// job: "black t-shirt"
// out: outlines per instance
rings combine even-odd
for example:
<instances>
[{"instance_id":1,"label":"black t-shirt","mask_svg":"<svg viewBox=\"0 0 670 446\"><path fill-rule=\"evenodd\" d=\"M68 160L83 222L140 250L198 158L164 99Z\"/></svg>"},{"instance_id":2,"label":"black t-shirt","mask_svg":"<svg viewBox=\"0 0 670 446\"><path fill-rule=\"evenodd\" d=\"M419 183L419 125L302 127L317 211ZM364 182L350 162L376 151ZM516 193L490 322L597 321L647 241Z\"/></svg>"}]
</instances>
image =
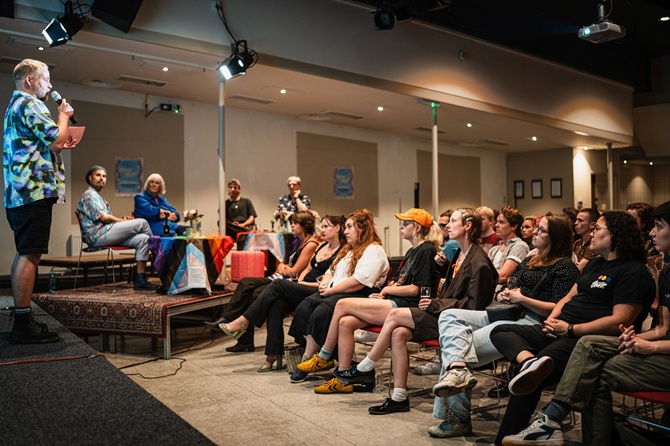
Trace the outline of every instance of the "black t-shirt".
<instances>
[{"instance_id":1,"label":"black t-shirt","mask_svg":"<svg viewBox=\"0 0 670 446\"><path fill-rule=\"evenodd\" d=\"M258 217L252 203L249 199L245 198L241 198L237 201L233 202L228 198L225 203L226 209L226 221L232 222L235 221L241 223L245 222L250 216Z\"/></svg>"},{"instance_id":2,"label":"black t-shirt","mask_svg":"<svg viewBox=\"0 0 670 446\"><path fill-rule=\"evenodd\" d=\"M670 312L670 264L667 264L661 271L659 277L659 306L666 306ZM665 339L670 339L670 329L666 334Z\"/></svg>"},{"instance_id":3,"label":"black t-shirt","mask_svg":"<svg viewBox=\"0 0 670 446\"><path fill-rule=\"evenodd\" d=\"M652 277L644 264L636 260L623 261L619 259L608 261L601 257L597 257L586 265L582 275L577 282L577 294L567 303L562 308L560 319L570 323L576 324L588 322L612 315L613 306L619 304L633 304L642 305L643 309L634 323L636 330L640 329L641 322L645 319L655 294L655 285Z\"/></svg>"},{"instance_id":4,"label":"black t-shirt","mask_svg":"<svg viewBox=\"0 0 670 446\"><path fill-rule=\"evenodd\" d=\"M396 285L405 285L412 284L419 287L426 286L435 286L437 278L439 272L434 259L437 251L433 244L429 242L424 242L417 246L409 249L404 257L401 268L397 271L393 278ZM405 296L401 297L393 296L388 296L400 306L407 306L407 301L412 301L415 307L420 297L418 293L417 296Z\"/></svg>"}]
</instances>

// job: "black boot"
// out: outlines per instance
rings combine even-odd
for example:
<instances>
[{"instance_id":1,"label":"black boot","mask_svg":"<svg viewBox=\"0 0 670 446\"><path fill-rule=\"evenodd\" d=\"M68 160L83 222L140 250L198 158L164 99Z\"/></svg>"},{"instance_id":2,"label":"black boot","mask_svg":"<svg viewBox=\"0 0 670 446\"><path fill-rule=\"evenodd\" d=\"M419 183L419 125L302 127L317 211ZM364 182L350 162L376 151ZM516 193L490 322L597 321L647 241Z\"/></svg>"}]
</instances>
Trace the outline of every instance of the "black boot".
<instances>
[{"instance_id":1,"label":"black boot","mask_svg":"<svg viewBox=\"0 0 670 446\"><path fill-rule=\"evenodd\" d=\"M10 343L15 344L31 344L54 343L60 340L58 333L49 331L48 327L44 324L36 322L31 311L30 312L19 314L15 314L14 324L10 336Z\"/></svg>"},{"instance_id":2,"label":"black boot","mask_svg":"<svg viewBox=\"0 0 670 446\"><path fill-rule=\"evenodd\" d=\"M156 288L156 286L149 283L146 279L146 275L142 273L136 273L134 281L134 289L137 290L149 290L154 291Z\"/></svg>"}]
</instances>

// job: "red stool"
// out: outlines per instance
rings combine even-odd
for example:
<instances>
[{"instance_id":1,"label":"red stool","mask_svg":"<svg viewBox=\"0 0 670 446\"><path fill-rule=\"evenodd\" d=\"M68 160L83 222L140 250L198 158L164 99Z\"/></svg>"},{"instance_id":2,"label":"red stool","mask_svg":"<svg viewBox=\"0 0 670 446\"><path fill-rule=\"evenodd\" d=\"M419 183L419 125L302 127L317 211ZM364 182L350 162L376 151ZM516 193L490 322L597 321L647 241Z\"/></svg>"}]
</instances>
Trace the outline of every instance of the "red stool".
<instances>
[{"instance_id":1,"label":"red stool","mask_svg":"<svg viewBox=\"0 0 670 446\"><path fill-rule=\"evenodd\" d=\"M238 282L245 277L264 277L265 269L265 256L263 252L257 251L233 251L231 254L231 280L234 282Z\"/></svg>"}]
</instances>

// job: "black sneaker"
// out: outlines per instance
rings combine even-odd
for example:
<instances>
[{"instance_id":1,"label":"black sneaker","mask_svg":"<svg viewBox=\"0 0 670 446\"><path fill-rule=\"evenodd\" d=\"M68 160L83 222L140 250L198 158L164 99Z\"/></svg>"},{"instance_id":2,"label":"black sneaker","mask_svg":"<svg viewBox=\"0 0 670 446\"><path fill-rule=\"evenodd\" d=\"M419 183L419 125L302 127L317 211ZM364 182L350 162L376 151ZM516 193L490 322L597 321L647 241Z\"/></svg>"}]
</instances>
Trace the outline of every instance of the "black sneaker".
<instances>
[{"instance_id":1,"label":"black sneaker","mask_svg":"<svg viewBox=\"0 0 670 446\"><path fill-rule=\"evenodd\" d=\"M14 323L10 337L10 344L33 344L54 343L60 340L58 333L49 331L46 324L36 322L31 311L30 313L21 315L15 315Z\"/></svg>"},{"instance_id":2,"label":"black sneaker","mask_svg":"<svg viewBox=\"0 0 670 446\"><path fill-rule=\"evenodd\" d=\"M354 367L346 370L337 370L332 373L336 377L342 382L346 384L375 384L375 371L374 369L368 372L362 372Z\"/></svg>"},{"instance_id":3,"label":"black sneaker","mask_svg":"<svg viewBox=\"0 0 670 446\"><path fill-rule=\"evenodd\" d=\"M134 287L133 285L134 290L145 290L154 291L156 290L157 286L152 284L146 280L142 278L137 278L134 282Z\"/></svg>"},{"instance_id":4,"label":"black sneaker","mask_svg":"<svg viewBox=\"0 0 670 446\"><path fill-rule=\"evenodd\" d=\"M410 409L409 400L408 398L403 401L399 402L394 401L389 396L382 405L369 407L368 412L373 415L381 415L399 412L408 412Z\"/></svg>"},{"instance_id":5,"label":"black sneaker","mask_svg":"<svg viewBox=\"0 0 670 446\"><path fill-rule=\"evenodd\" d=\"M305 381L309 374L309 372L304 372L298 369L295 370L295 371L291 373L290 377L290 381L294 383L299 383Z\"/></svg>"}]
</instances>

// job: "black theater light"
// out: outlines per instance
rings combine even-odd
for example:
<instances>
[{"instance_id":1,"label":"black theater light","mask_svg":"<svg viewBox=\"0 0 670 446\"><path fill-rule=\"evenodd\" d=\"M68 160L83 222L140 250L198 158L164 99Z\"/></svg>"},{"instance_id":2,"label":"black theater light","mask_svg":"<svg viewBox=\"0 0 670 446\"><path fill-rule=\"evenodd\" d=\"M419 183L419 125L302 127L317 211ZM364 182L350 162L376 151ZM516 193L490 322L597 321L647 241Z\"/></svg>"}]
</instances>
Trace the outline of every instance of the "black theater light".
<instances>
[{"instance_id":1,"label":"black theater light","mask_svg":"<svg viewBox=\"0 0 670 446\"><path fill-rule=\"evenodd\" d=\"M395 20L393 11L386 9L378 9L374 14L374 19L375 27L379 30L391 30L394 28Z\"/></svg>"},{"instance_id":2,"label":"black theater light","mask_svg":"<svg viewBox=\"0 0 670 446\"><path fill-rule=\"evenodd\" d=\"M257 59L257 54L252 50L248 50L246 40L238 40L232 46L232 54L220 64L218 68L225 80L227 80L246 73L246 70L255 64Z\"/></svg>"},{"instance_id":3,"label":"black theater light","mask_svg":"<svg viewBox=\"0 0 670 446\"><path fill-rule=\"evenodd\" d=\"M64 44L71 40L74 35L83 28L84 24L83 16L73 13L73 1L65 1L65 10L63 16L52 19L50 23L46 26L42 32L43 35L48 42L50 47L52 47Z\"/></svg>"}]
</instances>

